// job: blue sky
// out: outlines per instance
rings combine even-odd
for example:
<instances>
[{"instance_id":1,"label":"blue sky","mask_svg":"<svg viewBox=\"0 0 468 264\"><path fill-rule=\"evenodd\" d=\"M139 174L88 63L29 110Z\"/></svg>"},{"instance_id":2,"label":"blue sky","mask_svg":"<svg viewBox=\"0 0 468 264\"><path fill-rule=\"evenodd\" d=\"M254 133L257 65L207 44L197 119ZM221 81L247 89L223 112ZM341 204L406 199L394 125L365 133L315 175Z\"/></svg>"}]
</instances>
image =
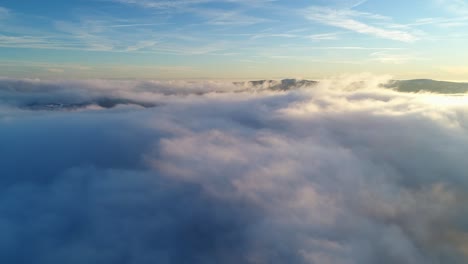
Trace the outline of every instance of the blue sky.
<instances>
[{"instance_id":1,"label":"blue sky","mask_svg":"<svg viewBox=\"0 0 468 264\"><path fill-rule=\"evenodd\" d=\"M398 78L430 78L452 80L468 80L468 0L392 0L317 0L313 1L257 0L179 0L167 1L145 0L79 0L59 1L3 0L0 5L0 75L11 77L68 78L139 78L164 79L238 79L294 77L299 78L319 78L339 74L367 72L392 75Z\"/></svg>"}]
</instances>

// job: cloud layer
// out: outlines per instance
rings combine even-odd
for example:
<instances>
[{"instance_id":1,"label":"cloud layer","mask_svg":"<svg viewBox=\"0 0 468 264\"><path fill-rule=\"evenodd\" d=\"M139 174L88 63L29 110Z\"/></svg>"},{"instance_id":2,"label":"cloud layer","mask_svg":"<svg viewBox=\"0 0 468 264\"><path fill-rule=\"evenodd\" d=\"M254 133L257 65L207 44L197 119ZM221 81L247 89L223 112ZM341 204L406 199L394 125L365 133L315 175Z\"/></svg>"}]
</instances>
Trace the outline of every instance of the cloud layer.
<instances>
[{"instance_id":1,"label":"cloud layer","mask_svg":"<svg viewBox=\"0 0 468 264\"><path fill-rule=\"evenodd\" d=\"M319 264L398 263L465 263L468 259L467 179L468 117L465 97L424 94L407 94L377 87L386 81L386 77L364 76L344 76L292 91L261 90L216 82L56 81L2 79L0 86L0 147L0 262L5 263L315 263ZM51 103L56 101L78 103L102 97L144 102L155 107L146 108L136 104L118 104L111 109L91 103L85 108L53 111L23 107L33 102Z\"/></svg>"}]
</instances>

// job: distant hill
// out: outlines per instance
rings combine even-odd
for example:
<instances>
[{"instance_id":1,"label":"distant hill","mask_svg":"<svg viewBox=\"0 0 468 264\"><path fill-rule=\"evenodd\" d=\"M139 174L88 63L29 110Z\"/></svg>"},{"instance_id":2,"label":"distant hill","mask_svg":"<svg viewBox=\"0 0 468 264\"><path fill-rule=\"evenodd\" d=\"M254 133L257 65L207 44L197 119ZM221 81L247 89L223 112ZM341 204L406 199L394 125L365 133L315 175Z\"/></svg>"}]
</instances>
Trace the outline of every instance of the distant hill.
<instances>
[{"instance_id":1,"label":"distant hill","mask_svg":"<svg viewBox=\"0 0 468 264\"><path fill-rule=\"evenodd\" d=\"M47 102L33 102L24 105L20 107L24 109L35 110L62 111L63 110L76 110L88 107L93 105L108 109L116 107L119 105L131 105L138 106L146 108L150 108L158 106L156 104L134 101L134 100L115 98L99 98L95 100L84 101L77 103L69 103L57 101Z\"/></svg>"},{"instance_id":2,"label":"distant hill","mask_svg":"<svg viewBox=\"0 0 468 264\"><path fill-rule=\"evenodd\" d=\"M449 94L468 93L468 83L449 82L443 81L439 81L427 79L416 79L414 80L396 80L392 81L387 84L383 85L383 87L394 89L403 92L428 92L445 94Z\"/></svg>"},{"instance_id":3,"label":"distant hill","mask_svg":"<svg viewBox=\"0 0 468 264\"><path fill-rule=\"evenodd\" d=\"M451 82L426 79L415 79L413 80L393 80L385 84L381 84L381 87L396 90L402 92L409 92L413 93L422 92L428 92L444 94L451 94L468 93L468 83ZM262 80L242 82L234 82L234 84L243 88L239 92L252 89L259 90L286 91L306 87L311 87L318 84L319 81L290 79L285 79L283 80Z\"/></svg>"},{"instance_id":4,"label":"distant hill","mask_svg":"<svg viewBox=\"0 0 468 264\"><path fill-rule=\"evenodd\" d=\"M74 110L81 109L93 106L98 106L104 108L113 108L120 105L138 106L146 108L156 107L159 104L144 101L136 100L118 96L106 97L108 96L88 96L85 92L73 94L61 93L59 88L45 87L39 91L45 91L48 93L39 93L38 90L30 89L26 89L20 85L8 85L4 86L0 86L0 102L17 106L24 109L33 110L42 110L55 111ZM410 93L427 92L443 94L461 94L468 93L468 83L449 82L426 79L417 79L413 80L393 80L387 83L379 84L382 89L392 89L397 91ZM304 88L313 90L320 82L311 80L284 79L282 80L261 80L241 82L234 82L235 88L234 92L245 93L268 91L287 91ZM208 89L205 91L201 90L189 91L184 90L179 94L183 95L202 95L208 93L220 93L233 92L233 90L212 90ZM160 93L166 95L178 94L177 90L172 91L161 89ZM365 86L365 81L358 81L350 85L356 88Z\"/></svg>"},{"instance_id":5,"label":"distant hill","mask_svg":"<svg viewBox=\"0 0 468 264\"><path fill-rule=\"evenodd\" d=\"M263 90L282 91L286 91L303 87L308 86L313 86L319 83L316 81L307 80L287 79L281 80L260 80L256 81L238 82L234 82L235 85L245 88L250 89L255 88L253 89Z\"/></svg>"}]
</instances>

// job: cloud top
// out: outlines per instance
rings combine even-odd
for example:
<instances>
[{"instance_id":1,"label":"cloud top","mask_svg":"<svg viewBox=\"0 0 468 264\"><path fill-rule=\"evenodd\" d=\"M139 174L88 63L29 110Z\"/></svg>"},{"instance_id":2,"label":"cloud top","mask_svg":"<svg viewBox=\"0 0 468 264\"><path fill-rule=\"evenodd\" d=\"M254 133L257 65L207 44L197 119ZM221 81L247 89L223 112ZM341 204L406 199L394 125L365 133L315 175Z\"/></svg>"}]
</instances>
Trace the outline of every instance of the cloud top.
<instances>
[{"instance_id":1,"label":"cloud top","mask_svg":"<svg viewBox=\"0 0 468 264\"><path fill-rule=\"evenodd\" d=\"M0 108L0 232L0 261L7 263L342 263L465 263L467 259L466 157L468 145L466 96L402 93L379 86L389 78L362 75L341 77L293 90L259 90L218 82L195 82L77 81L2 80ZM51 98L72 103L101 97L120 98L157 105L153 107L122 105L111 108L87 108L80 111L47 111L22 107L31 101L49 102Z\"/></svg>"}]
</instances>

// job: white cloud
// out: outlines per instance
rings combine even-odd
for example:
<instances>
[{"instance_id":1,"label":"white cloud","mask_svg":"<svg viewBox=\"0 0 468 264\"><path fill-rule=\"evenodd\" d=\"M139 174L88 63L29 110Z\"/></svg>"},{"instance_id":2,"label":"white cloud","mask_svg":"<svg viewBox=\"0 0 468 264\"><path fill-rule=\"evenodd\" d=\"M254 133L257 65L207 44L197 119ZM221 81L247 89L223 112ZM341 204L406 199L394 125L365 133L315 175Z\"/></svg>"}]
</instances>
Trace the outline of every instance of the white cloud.
<instances>
[{"instance_id":1,"label":"white cloud","mask_svg":"<svg viewBox=\"0 0 468 264\"><path fill-rule=\"evenodd\" d=\"M252 1L244 0L187 0L165 1L137 0L112 0L120 3L134 5L153 9L160 10L166 13L192 13L197 15L206 19L205 23L212 25L224 26L233 25L248 25L260 23L268 21L267 19L251 16L244 13L238 10L225 10L213 9L202 7L202 4L216 2L237 4L240 7L257 8L276 1L274 0L256 0Z\"/></svg>"},{"instance_id":2,"label":"white cloud","mask_svg":"<svg viewBox=\"0 0 468 264\"><path fill-rule=\"evenodd\" d=\"M407 31L390 29L379 27L356 20L359 19L366 19L377 20L388 19L388 18L380 15L356 11L349 9L335 9L324 7L311 7L306 12L306 18L317 22L331 26L345 29L359 33L373 36L381 38L405 42L413 42L419 39L418 37Z\"/></svg>"},{"instance_id":3,"label":"white cloud","mask_svg":"<svg viewBox=\"0 0 468 264\"><path fill-rule=\"evenodd\" d=\"M115 0L115 2L124 3L122 4L136 5L141 6L147 8L163 9L174 8L179 8L203 3L211 2L211 0L186 0L166 1L162 1L140 0Z\"/></svg>"},{"instance_id":4,"label":"white cloud","mask_svg":"<svg viewBox=\"0 0 468 264\"><path fill-rule=\"evenodd\" d=\"M314 41L329 40L337 40L339 37L340 33L326 33L322 34L314 34L306 37Z\"/></svg>"},{"instance_id":5,"label":"white cloud","mask_svg":"<svg viewBox=\"0 0 468 264\"><path fill-rule=\"evenodd\" d=\"M462 15L468 15L468 2L464 0L435 0L440 6L451 12L455 14Z\"/></svg>"},{"instance_id":6,"label":"white cloud","mask_svg":"<svg viewBox=\"0 0 468 264\"><path fill-rule=\"evenodd\" d=\"M238 11L232 11L209 9L204 9L198 8L200 9L193 9L190 11L206 19L205 23L212 25L220 26L239 25L249 25L267 22L269 20L262 18L257 17L244 14Z\"/></svg>"},{"instance_id":7,"label":"white cloud","mask_svg":"<svg viewBox=\"0 0 468 264\"><path fill-rule=\"evenodd\" d=\"M170 1L142 0L110 0L112 1L121 3L125 4L136 5L141 6L146 8L163 9L167 9L184 8L197 5L206 3L219 2L241 4L239 5L256 6L261 5L277 1L275 0L174 0Z\"/></svg>"},{"instance_id":8,"label":"white cloud","mask_svg":"<svg viewBox=\"0 0 468 264\"><path fill-rule=\"evenodd\" d=\"M261 33L257 34L249 34L252 35L251 39L268 38L295 38L299 37L298 35L287 33Z\"/></svg>"},{"instance_id":9,"label":"white cloud","mask_svg":"<svg viewBox=\"0 0 468 264\"><path fill-rule=\"evenodd\" d=\"M157 43L158 45L158 41L141 41L136 44L132 46L127 47L127 51L135 51L147 48L149 48L154 47Z\"/></svg>"},{"instance_id":10,"label":"white cloud","mask_svg":"<svg viewBox=\"0 0 468 264\"><path fill-rule=\"evenodd\" d=\"M320 84L288 91L275 91L223 82L205 81L115 81L105 80L67 81L0 79L0 176L0 251L0 262L10 263L25 262L56 264L72 259L80 263L230 263L290 263L389 264L466 263L467 187L468 112L466 95L455 96L399 93L379 86L389 80L388 76L358 75L321 80ZM82 105L92 99L106 106L117 100L121 105L111 109ZM66 103L82 106L81 111L56 111ZM152 103L154 108L124 105L125 100ZM50 110L38 108L42 103Z\"/></svg>"}]
</instances>

